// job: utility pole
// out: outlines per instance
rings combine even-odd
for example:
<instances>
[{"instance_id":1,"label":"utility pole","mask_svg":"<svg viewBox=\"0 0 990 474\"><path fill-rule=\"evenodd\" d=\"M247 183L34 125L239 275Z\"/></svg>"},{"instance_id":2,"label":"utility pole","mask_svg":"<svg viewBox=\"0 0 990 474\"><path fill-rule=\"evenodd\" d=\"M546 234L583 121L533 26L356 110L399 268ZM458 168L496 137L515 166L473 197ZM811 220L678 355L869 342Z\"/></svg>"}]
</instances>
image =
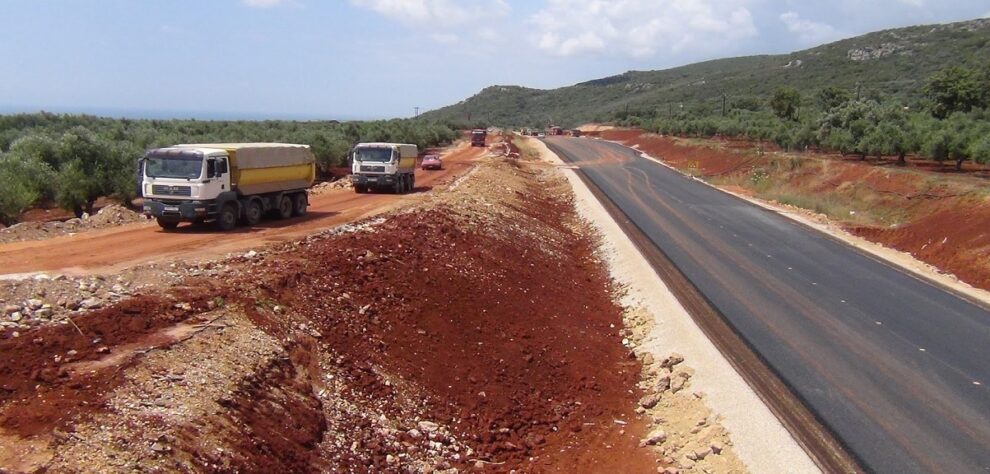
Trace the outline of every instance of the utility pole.
<instances>
[{"instance_id":1,"label":"utility pole","mask_svg":"<svg viewBox=\"0 0 990 474\"><path fill-rule=\"evenodd\" d=\"M727 96L723 90L722 94L722 116L724 117L726 114L726 104Z\"/></svg>"},{"instance_id":2,"label":"utility pole","mask_svg":"<svg viewBox=\"0 0 990 474\"><path fill-rule=\"evenodd\" d=\"M414 106L415 116L416 117L418 117L419 113L419 111L420 107L416 106L415 108Z\"/></svg>"}]
</instances>

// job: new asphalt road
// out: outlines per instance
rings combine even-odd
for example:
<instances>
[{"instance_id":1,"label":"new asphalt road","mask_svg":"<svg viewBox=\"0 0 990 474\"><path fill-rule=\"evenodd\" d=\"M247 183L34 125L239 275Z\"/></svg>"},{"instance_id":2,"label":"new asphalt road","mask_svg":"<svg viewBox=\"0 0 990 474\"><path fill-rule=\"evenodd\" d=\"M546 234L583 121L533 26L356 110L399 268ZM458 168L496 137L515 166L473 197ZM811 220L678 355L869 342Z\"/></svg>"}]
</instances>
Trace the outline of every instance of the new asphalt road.
<instances>
[{"instance_id":1,"label":"new asphalt road","mask_svg":"<svg viewBox=\"0 0 990 474\"><path fill-rule=\"evenodd\" d=\"M672 262L722 316L845 445L866 470L880 472L990 472L990 312L954 294L779 215L699 183L622 146L592 139L549 137L546 142L562 159L575 165Z\"/></svg>"}]
</instances>

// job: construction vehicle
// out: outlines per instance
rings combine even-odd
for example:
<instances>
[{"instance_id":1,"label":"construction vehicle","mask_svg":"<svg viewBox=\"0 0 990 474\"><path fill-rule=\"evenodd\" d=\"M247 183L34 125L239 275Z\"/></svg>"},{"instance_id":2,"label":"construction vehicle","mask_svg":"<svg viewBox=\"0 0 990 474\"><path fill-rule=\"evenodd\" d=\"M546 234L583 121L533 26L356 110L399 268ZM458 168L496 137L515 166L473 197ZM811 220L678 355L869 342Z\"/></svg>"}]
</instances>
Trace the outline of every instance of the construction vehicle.
<instances>
[{"instance_id":1,"label":"construction vehicle","mask_svg":"<svg viewBox=\"0 0 990 474\"><path fill-rule=\"evenodd\" d=\"M416 145L392 143L361 143L354 146L350 154L352 171L352 182L357 193L363 193L373 190L388 190L400 194L413 190L415 185L415 172L418 149Z\"/></svg>"},{"instance_id":2,"label":"construction vehicle","mask_svg":"<svg viewBox=\"0 0 990 474\"><path fill-rule=\"evenodd\" d=\"M552 126L551 128L550 126L550 131L549 135L554 136L558 136L563 134L563 130L562 127L556 126Z\"/></svg>"},{"instance_id":3,"label":"construction vehicle","mask_svg":"<svg viewBox=\"0 0 990 474\"><path fill-rule=\"evenodd\" d=\"M217 144L187 144L150 150L141 159L143 207L144 214L155 218L164 230L174 229L182 222L202 223L212 219L219 230L231 230L239 221L249 226L256 225L267 212L279 219L305 215L308 205L307 190L315 180L315 158L308 145L272 143L221 143Z\"/></svg>"},{"instance_id":4,"label":"construction vehicle","mask_svg":"<svg viewBox=\"0 0 990 474\"><path fill-rule=\"evenodd\" d=\"M474 129L471 133L471 147L478 146L484 147L486 144L487 130L483 129Z\"/></svg>"}]
</instances>

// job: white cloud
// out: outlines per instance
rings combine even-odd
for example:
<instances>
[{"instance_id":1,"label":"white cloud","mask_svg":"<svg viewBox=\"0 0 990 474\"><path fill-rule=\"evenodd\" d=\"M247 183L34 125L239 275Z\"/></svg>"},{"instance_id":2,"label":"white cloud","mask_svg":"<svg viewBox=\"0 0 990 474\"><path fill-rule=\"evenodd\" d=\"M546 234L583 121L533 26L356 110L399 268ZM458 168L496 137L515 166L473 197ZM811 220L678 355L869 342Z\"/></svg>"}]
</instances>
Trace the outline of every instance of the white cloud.
<instances>
[{"instance_id":1,"label":"white cloud","mask_svg":"<svg viewBox=\"0 0 990 474\"><path fill-rule=\"evenodd\" d=\"M446 29L463 26L476 21L484 21L502 17L509 12L510 8L504 0L349 0L352 5L362 8L369 9L394 20L415 27L426 27Z\"/></svg>"},{"instance_id":2,"label":"white cloud","mask_svg":"<svg viewBox=\"0 0 990 474\"><path fill-rule=\"evenodd\" d=\"M430 38L439 43L446 44L451 44L459 42L459 36L455 34L451 33L437 33L435 34L431 34Z\"/></svg>"},{"instance_id":3,"label":"white cloud","mask_svg":"<svg viewBox=\"0 0 990 474\"><path fill-rule=\"evenodd\" d=\"M790 11L780 15L780 19L785 25L789 32L796 34L801 41L807 44L818 44L841 38L848 35L827 24L803 19L802 19L798 13Z\"/></svg>"},{"instance_id":4,"label":"white cloud","mask_svg":"<svg viewBox=\"0 0 990 474\"><path fill-rule=\"evenodd\" d=\"M242 0L242 3L247 6L254 8L269 8L282 5L287 5L295 3L291 0Z\"/></svg>"},{"instance_id":5,"label":"white cloud","mask_svg":"<svg viewBox=\"0 0 990 474\"><path fill-rule=\"evenodd\" d=\"M531 17L531 22L538 29L532 41L540 48L552 54L563 56L583 54L619 54L634 57L648 57L664 51L675 53L690 50L716 51L739 40L757 35L752 16L746 5L747 0L548 0L547 5Z\"/></svg>"}]
</instances>

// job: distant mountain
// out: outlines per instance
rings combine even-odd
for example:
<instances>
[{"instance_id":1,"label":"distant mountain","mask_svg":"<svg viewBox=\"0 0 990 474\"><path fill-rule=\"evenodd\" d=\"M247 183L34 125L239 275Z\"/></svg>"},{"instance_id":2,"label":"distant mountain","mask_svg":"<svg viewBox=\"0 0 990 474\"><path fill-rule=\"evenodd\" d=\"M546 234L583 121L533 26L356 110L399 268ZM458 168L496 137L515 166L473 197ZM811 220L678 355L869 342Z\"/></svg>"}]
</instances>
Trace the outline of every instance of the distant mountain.
<instances>
[{"instance_id":1,"label":"distant mountain","mask_svg":"<svg viewBox=\"0 0 990 474\"><path fill-rule=\"evenodd\" d=\"M552 90L544 90L513 86L492 86L459 103L423 114L424 118L470 122L483 121L491 124L510 126L539 126L551 121L567 126L594 121L604 121L629 113L644 115L663 115L683 108L701 111L720 111L724 100L727 106L766 99L778 86L793 86L808 97L826 86L836 86L882 96L892 96L909 104L918 101L924 81L935 71L951 65L982 67L990 63L990 19L979 19L957 23L917 26L879 31L789 54L753 56L714 60L658 71L635 71Z\"/></svg>"}]
</instances>

